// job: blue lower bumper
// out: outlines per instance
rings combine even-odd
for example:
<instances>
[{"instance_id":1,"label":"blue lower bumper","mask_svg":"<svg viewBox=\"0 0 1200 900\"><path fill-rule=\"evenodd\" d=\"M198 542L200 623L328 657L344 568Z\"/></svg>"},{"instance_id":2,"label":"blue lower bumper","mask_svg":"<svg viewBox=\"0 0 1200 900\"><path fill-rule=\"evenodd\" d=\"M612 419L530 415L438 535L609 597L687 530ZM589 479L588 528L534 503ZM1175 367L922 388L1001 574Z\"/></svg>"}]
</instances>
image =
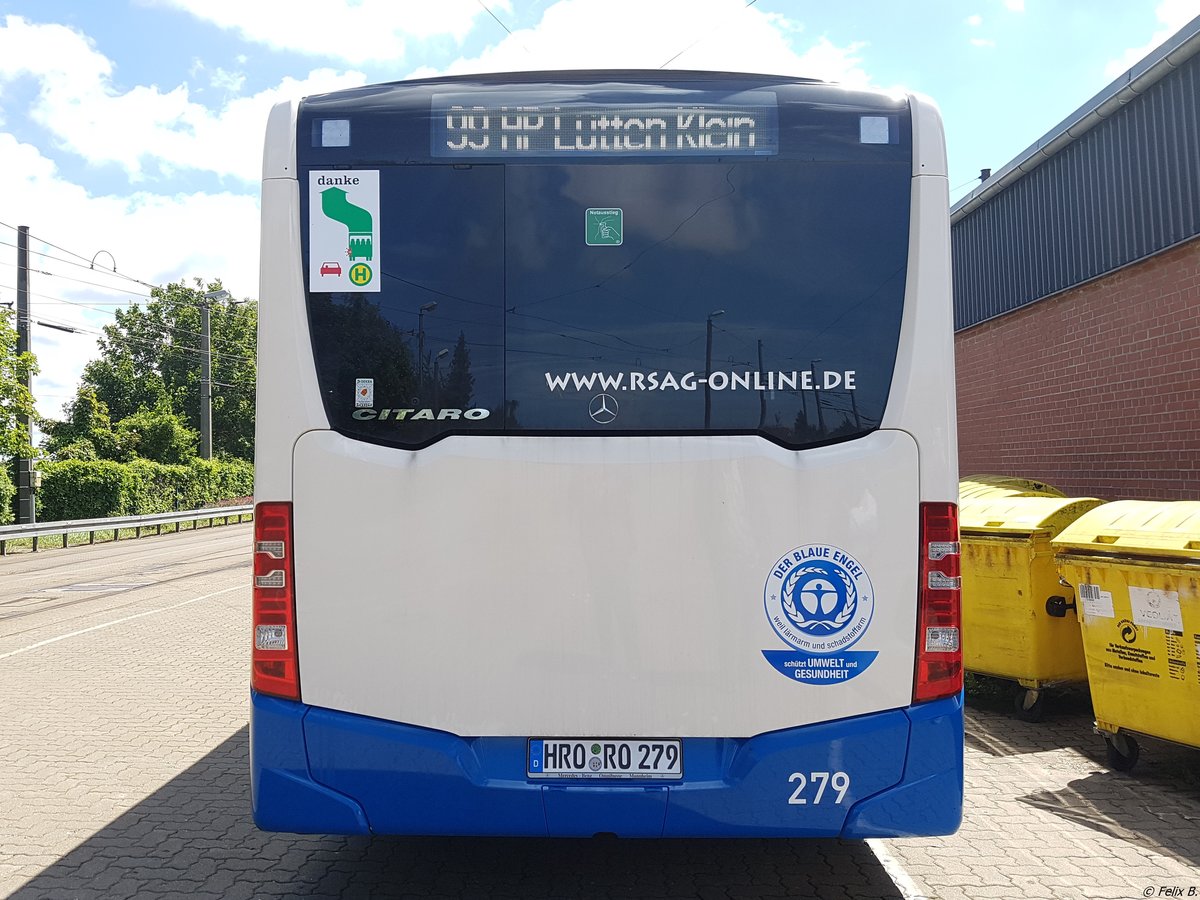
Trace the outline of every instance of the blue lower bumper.
<instances>
[{"instance_id":1,"label":"blue lower bumper","mask_svg":"<svg viewBox=\"0 0 1200 900\"><path fill-rule=\"evenodd\" d=\"M961 696L908 708L770 733L751 738L684 738L684 779L676 782L631 785L620 782L537 782L526 777L525 737L470 738L318 708L254 694L250 730L254 820L263 830L308 833L371 834L582 836L609 833L630 837L836 836L855 838L950 834L958 828L962 809L963 721Z\"/></svg>"}]
</instances>

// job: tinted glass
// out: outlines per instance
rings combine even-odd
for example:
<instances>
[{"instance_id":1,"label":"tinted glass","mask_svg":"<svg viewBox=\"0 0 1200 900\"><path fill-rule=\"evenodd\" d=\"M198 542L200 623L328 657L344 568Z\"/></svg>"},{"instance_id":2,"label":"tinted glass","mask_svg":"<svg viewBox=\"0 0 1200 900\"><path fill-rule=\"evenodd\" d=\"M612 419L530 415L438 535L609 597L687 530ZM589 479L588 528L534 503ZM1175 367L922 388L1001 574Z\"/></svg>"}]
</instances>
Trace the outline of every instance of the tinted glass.
<instances>
[{"instance_id":1,"label":"tinted glass","mask_svg":"<svg viewBox=\"0 0 1200 900\"><path fill-rule=\"evenodd\" d=\"M503 175L502 167L405 166L380 169L380 204L386 215L378 257L387 261L378 293L309 293L309 311L318 376L329 417L338 431L376 442L419 445L451 430L496 429L504 398L503 343L504 262ZM356 406L359 379L370 379L373 404Z\"/></svg>"},{"instance_id":2,"label":"tinted glass","mask_svg":"<svg viewBox=\"0 0 1200 900\"><path fill-rule=\"evenodd\" d=\"M908 179L884 166L784 163L509 167L506 177L507 398L516 425L526 429L642 432L710 430L763 433L793 445L863 433L877 426L886 400L897 343L907 256ZM588 246L587 209L621 209L621 244Z\"/></svg>"},{"instance_id":3,"label":"tinted glass","mask_svg":"<svg viewBox=\"0 0 1200 900\"><path fill-rule=\"evenodd\" d=\"M757 433L793 448L846 439L878 428L889 389L897 347L906 272L911 161L904 104L833 94L838 103L810 94L828 87L748 83L736 87L779 98L768 155L580 156L564 159L543 135L541 158L436 156L438 137L464 144L461 134L431 127L430 110L446 87L400 85L308 101L300 122L301 198L304 265L308 271L309 172L379 173L377 279L368 293L308 293L316 363L327 410L336 430L364 440L415 448L450 433L588 434ZM494 119L470 140L504 137Z\"/></svg>"}]
</instances>

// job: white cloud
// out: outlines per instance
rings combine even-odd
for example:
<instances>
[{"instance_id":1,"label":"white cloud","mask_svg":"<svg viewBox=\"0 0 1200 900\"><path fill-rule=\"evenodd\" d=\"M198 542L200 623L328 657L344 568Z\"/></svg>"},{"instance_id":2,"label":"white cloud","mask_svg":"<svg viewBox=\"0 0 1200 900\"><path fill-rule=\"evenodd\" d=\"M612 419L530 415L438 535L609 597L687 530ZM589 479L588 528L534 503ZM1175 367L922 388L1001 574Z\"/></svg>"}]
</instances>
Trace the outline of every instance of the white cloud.
<instances>
[{"instance_id":1,"label":"white cloud","mask_svg":"<svg viewBox=\"0 0 1200 900\"><path fill-rule=\"evenodd\" d=\"M801 25L781 15L765 13L738 0L681 0L650 2L643 0L560 0L546 9L538 25L508 34L474 58L461 58L441 69L422 67L413 75L460 74L500 71L590 68L654 68L730 70L813 77L862 86L871 80L861 66L861 42L840 46L823 36L815 39L799 54L790 44Z\"/></svg>"},{"instance_id":2,"label":"white cloud","mask_svg":"<svg viewBox=\"0 0 1200 900\"><path fill-rule=\"evenodd\" d=\"M214 72L210 80L211 85L215 88L234 94L240 93L247 77L244 72L230 72L218 67Z\"/></svg>"},{"instance_id":3,"label":"white cloud","mask_svg":"<svg viewBox=\"0 0 1200 900\"><path fill-rule=\"evenodd\" d=\"M447 36L461 43L479 17L491 18L476 0L292 0L151 0L161 5L173 7L217 26L237 32L246 39L277 49L343 60L355 65L371 62L394 62L405 57L408 39L425 39ZM488 0L488 7L499 16L512 13L509 0Z\"/></svg>"},{"instance_id":4,"label":"white cloud","mask_svg":"<svg viewBox=\"0 0 1200 900\"><path fill-rule=\"evenodd\" d=\"M1119 57L1106 63L1104 73L1106 78L1110 80L1119 76L1138 62L1194 18L1200 14L1200 2L1196 0L1163 0L1155 7L1155 16L1160 26L1145 44L1128 49Z\"/></svg>"},{"instance_id":5,"label":"white cloud","mask_svg":"<svg viewBox=\"0 0 1200 900\"><path fill-rule=\"evenodd\" d=\"M31 226L32 233L87 256L105 249L116 259L117 271L152 283L219 277L236 296L257 296L258 206L248 184L259 180L261 139L269 106L278 100L365 83L362 73L320 68L252 95L218 102L219 91L239 91L245 57L232 62L229 71L196 59L189 84L118 87L116 65L79 30L0 16L0 101L18 80L37 89L28 115L49 132L55 145L39 149L0 132L0 168L15 175L5 183L0 221ZM838 44L827 36L805 34L800 21L745 5L744 0L558 0L546 8L539 23L508 37L496 25L493 44L474 58L460 58L445 68L448 73L582 67L658 67L674 56L671 68L722 69L809 76L865 87L871 80L863 66L861 43ZM461 40L482 10L475 2L291 3L280 13L281 0L234 4L228 0L148 0L181 8L271 46L356 59L397 58L406 38L450 37ZM59 302L97 303L127 296L67 280L73 277L127 289L131 284L108 275L38 257L33 283L35 316L97 331L112 315ZM82 366L96 355L93 337L40 329L33 336L43 372L35 384L41 413L58 416L62 402L73 395ZM53 160L63 149L95 164L118 164L145 189L126 195L99 194L64 178ZM176 170L205 170L245 181L227 193L154 194L151 178ZM15 253L0 253L0 299L11 299ZM487 5L512 24L510 3L486 0ZM12 243L12 233L0 226L0 240ZM378 19L357 19L372 9ZM214 98L207 107L197 97Z\"/></svg>"},{"instance_id":6,"label":"white cloud","mask_svg":"<svg viewBox=\"0 0 1200 900\"><path fill-rule=\"evenodd\" d=\"M33 24L17 16L8 16L0 32L0 88L21 77L31 77L39 83L39 93L30 116L54 135L59 146L95 163L116 163L137 180L152 172L194 169L232 176L251 182L260 178L261 140L269 108L278 100L364 84L363 73L318 69L299 79L287 77L278 85L251 96L229 99L215 112L191 99L188 85L179 85L165 92L153 84L118 93L112 84L113 65L85 35L61 25ZM212 83L229 89L240 77L217 69ZM198 60L192 69L198 73L204 66Z\"/></svg>"},{"instance_id":7,"label":"white cloud","mask_svg":"<svg viewBox=\"0 0 1200 900\"><path fill-rule=\"evenodd\" d=\"M115 163L136 180L188 170L207 171L252 182L258 181L262 131L270 105L282 99L359 85L367 81L363 73L318 69L255 94L213 101L215 110L195 100L188 83L166 89L144 84L122 92L114 88L114 65L84 34L59 24L37 24L9 15L0 29L0 89L19 78L34 78L40 90L29 115L55 137L57 145L95 164ZM798 54L789 41L802 26L783 16L747 8L742 0L702 0L650 3L641 0L561 0L547 9L537 26L508 35L473 59L460 58L445 68L446 73L582 67L656 67L725 69L809 76L861 86L871 82L858 57L863 44L837 45L822 35ZM426 13L405 21L410 33L424 34L448 27L456 4L421 4ZM202 60L194 61L192 72L228 96L243 87L245 75L217 68L209 75ZM222 1L204 7L220 17L233 6ZM342 11L353 18L372 6L370 1ZM247 19L252 25L261 13L260 4L241 4L255 11ZM279 17L290 22L306 17L295 14ZM373 30L387 32L390 18ZM329 40L328 28L314 29ZM160 0L183 5L193 0ZM338 34L354 33L339 25Z\"/></svg>"},{"instance_id":8,"label":"white cloud","mask_svg":"<svg viewBox=\"0 0 1200 900\"><path fill-rule=\"evenodd\" d=\"M62 178L54 163L33 147L0 132L0 171L20 174L6 181L3 206L5 223L31 227L31 285L33 318L98 331L113 316L82 304L107 304L134 298L123 291L149 292L134 283L104 274L115 258L116 272L152 283L218 277L236 297L257 297L258 210L256 197L231 193L160 195L142 192L123 196L96 196ZM97 355L93 336L34 327L33 343L43 373L34 381L39 412L58 417L62 403L73 395L84 364ZM14 298L15 266L0 264L0 301ZM86 258L98 253L95 270L54 259L81 261L60 250L41 245L39 237ZM15 244L15 232L0 226L0 240ZM0 261L15 263L15 252L6 246ZM110 289L84 284L80 281L94 282Z\"/></svg>"},{"instance_id":9,"label":"white cloud","mask_svg":"<svg viewBox=\"0 0 1200 900\"><path fill-rule=\"evenodd\" d=\"M965 21L966 24L972 27L977 27L981 26L983 21L982 16L978 14L975 14L968 17Z\"/></svg>"},{"instance_id":10,"label":"white cloud","mask_svg":"<svg viewBox=\"0 0 1200 900\"><path fill-rule=\"evenodd\" d=\"M1025 4L1024 0L1004 0L1004 5L1007 10L1014 12L1021 13L1025 11Z\"/></svg>"}]
</instances>

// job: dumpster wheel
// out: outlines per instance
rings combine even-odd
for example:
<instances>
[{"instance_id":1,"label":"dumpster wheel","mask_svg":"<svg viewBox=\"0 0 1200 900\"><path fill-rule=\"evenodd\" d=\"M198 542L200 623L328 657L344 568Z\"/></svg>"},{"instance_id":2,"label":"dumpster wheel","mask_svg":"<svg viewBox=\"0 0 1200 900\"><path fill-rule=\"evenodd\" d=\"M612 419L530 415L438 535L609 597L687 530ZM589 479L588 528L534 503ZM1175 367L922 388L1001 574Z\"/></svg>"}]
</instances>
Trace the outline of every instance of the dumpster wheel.
<instances>
[{"instance_id":1,"label":"dumpster wheel","mask_svg":"<svg viewBox=\"0 0 1200 900\"><path fill-rule=\"evenodd\" d=\"M1103 734L1106 743L1107 759L1108 765L1116 771L1127 772L1133 769L1139 758L1140 750L1138 743L1133 737L1125 733L1121 732L1116 734Z\"/></svg>"},{"instance_id":2,"label":"dumpster wheel","mask_svg":"<svg viewBox=\"0 0 1200 900\"><path fill-rule=\"evenodd\" d=\"M1042 722L1046 711L1045 694L1043 690L1019 688L1013 699L1013 707L1016 714L1021 720L1032 723Z\"/></svg>"}]
</instances>

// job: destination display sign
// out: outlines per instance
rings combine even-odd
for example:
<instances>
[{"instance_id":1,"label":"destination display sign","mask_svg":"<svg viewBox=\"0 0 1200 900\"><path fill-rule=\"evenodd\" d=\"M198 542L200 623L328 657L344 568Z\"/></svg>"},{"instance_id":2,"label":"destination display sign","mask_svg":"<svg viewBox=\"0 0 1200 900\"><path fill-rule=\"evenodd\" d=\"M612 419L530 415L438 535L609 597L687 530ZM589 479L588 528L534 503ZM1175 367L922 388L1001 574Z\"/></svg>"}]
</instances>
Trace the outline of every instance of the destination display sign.
<instances>
[{"instance_id":1,"label":"destination display sign","mask_svg":"<svg viewBox=\"0 0 1200 900\"><path fill-rule=\"evenodd\" d=\"M659 95L609 103L581 97L576 93L534 91L504 96L496 93L440 94L432 97L432 156L441 158L659 156L757 156L778 154L778 122L776 94L772 91L753 91L709 96L692 90L675 101Z\"/></svg>"}]
</instances>

